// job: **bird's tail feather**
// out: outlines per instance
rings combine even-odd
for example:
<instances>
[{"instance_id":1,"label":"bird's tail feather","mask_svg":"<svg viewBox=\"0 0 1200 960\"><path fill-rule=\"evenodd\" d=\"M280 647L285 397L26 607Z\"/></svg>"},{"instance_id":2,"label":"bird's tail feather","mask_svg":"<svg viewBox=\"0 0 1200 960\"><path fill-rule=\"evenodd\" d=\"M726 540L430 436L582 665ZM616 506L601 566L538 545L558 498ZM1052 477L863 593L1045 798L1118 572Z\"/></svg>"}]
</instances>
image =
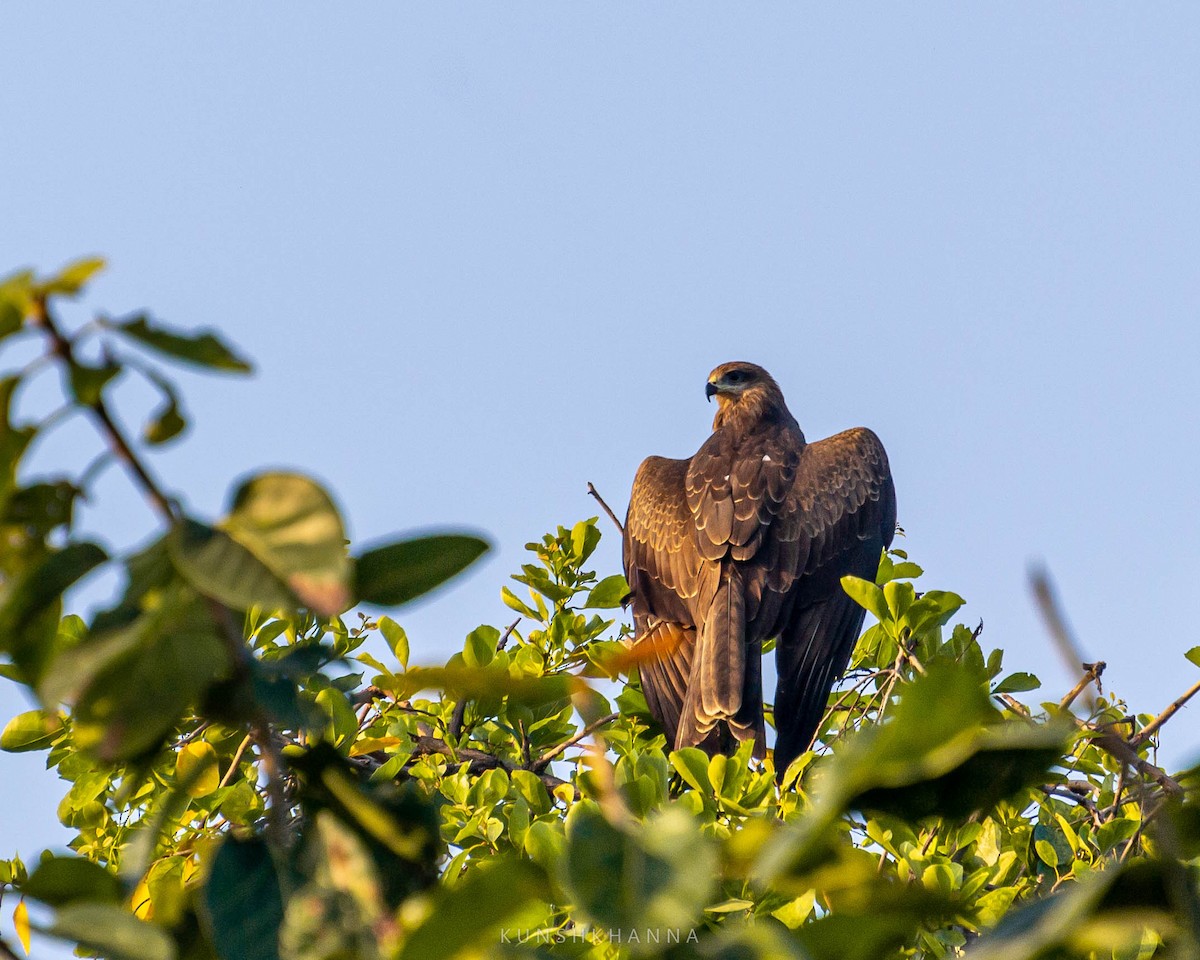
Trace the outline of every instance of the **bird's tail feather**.
<instances>
[{"instance_id":1,"label":"bird's tail feather","mask_svg":"<svg viewBox=\"0 0 1200 960\"><path fill-rule=\"evenodd\" d=\"M686 698L680 712L680 721L675 744L676 748L705 744L716 726L723 720L738 740L755 739L760 750L765 736L761 714L761 656L752 656L746 647L744 597L740 576L734 568L723 576L707 616L698 633Z\"/></svg>"}]
</instances>

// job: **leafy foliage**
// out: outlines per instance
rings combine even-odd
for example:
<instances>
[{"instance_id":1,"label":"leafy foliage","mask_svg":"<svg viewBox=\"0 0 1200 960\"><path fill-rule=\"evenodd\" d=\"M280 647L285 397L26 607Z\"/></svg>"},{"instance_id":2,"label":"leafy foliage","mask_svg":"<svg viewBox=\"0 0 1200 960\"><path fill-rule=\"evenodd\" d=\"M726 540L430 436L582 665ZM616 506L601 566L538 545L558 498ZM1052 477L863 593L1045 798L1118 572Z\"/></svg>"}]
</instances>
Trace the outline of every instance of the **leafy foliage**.
<instances>
[{"instance_id":1,"label":"leafy foliage","mask_svg":"<svg viewBox=\"0 0 1200 960\"><path fill-rule=\"evenodd\" d=\"M844 589L878 620L861 637L848 675L832 696L815 749L796 759L779 790L771 761L668 749L638 687L638 649L615 612L627 590L624 578L587 569L602 534L594 517L545 535L500 597L519 618L505 628L481 624L442 666L420 666L400 623L375 612L346 615L356 603L397 606L436 589L487 551L486 540L467 532L383 541L352 554L334 497L302 473L257 472L235 486L224 518L198 518L157 483L111 409L110 385L123 373L146 377L166 400L142 437L148 448L178 435L185 424L175 385L129 347L223 372L246 372L250 366L214 332L180 333L141 315L65 331L52 310L56 297L77 296L103 262L88 259L46 279L22 272L0 283L0 339L39 335L62 374L64 404L85 409L162 524L151 543L111 554L75 533L72 503L90 492L95 466L54 477L24 477L25 450L58 419L18 420L14 402L34 368L0 381L0 647L3 675L33 692L41 706L11 719L0 738L4 751L42 751L67 786L58 815L74 832L70 853L0 862L0 884L19 893L13 924L28 937L27 897L54 909L44 932L104 957L294 960L475 956L861 958L966 956L979 958L1195 956L1200 944L1196 891L1200 833L1195 770L1172 778L1152 762L1156 737L1197 685L1156 718L1128 716L1123 703L1098 691L1102 664L1088 665L1075 691L1032 709L1011 696L1040 686L1029 672L1003 673L1001 651L984 649L980 631L954 621L964 601L952 592L916 590L923 571L899 549L885 555L875 584L847 577ZM123 570L121 599L87 620L65 612L63 595L97 569ZM81 340L105 337L101 367L77 359Z\"/></svg>"}]
</instances>

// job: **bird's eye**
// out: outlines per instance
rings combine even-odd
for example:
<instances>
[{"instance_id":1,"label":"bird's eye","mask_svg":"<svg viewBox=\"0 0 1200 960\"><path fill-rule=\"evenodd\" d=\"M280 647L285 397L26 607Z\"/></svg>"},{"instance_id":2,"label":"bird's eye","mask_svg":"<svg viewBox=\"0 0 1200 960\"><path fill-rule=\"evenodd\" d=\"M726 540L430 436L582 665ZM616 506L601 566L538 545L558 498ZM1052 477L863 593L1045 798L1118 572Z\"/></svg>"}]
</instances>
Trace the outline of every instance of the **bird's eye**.
<instances>
[{"instance_id":1,"label":"bird's eye","mask_svg":"<svg viewBox=\"0 0 1200 960\"><path fill-rule=\"evenodd\" d=\"M728 382L736 384L744 382L747 378L747 374L743 371L735 370L726 374L725 378Z\"/></svg>"}]
</instances>

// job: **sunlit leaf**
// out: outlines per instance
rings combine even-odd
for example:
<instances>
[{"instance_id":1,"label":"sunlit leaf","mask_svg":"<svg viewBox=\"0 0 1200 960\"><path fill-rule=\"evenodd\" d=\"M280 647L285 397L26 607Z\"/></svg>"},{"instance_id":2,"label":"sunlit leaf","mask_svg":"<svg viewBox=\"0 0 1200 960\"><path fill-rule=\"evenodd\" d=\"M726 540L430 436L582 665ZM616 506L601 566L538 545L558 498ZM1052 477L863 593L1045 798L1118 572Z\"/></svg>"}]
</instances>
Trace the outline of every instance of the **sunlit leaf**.
<instances>
[{"instance_id":1,"label":"sunlit leaf","mask_svg":"<svg viewBox=\"0 0 1200 960\"><path fill-rule=\"evenodd\" d=\"M67 265L56 275L39 285L43 294L73 296L78 294L92 277L106 266L106 260L98 257L90 257L77 260Z\"/></svg>"},{"instance_id":2,"label":"sunlit leaf","mask_svg":"<svg viewBox=\"0 0 1200 960\"><path fill-rule=\"evenodd\" d=\"M9 721L0 735L0 748L11 753L45 749L61 734L64 728L61 720L56 713L51 713L41 710L33 710L20 714Z\"/></svg>"}]
</instances>

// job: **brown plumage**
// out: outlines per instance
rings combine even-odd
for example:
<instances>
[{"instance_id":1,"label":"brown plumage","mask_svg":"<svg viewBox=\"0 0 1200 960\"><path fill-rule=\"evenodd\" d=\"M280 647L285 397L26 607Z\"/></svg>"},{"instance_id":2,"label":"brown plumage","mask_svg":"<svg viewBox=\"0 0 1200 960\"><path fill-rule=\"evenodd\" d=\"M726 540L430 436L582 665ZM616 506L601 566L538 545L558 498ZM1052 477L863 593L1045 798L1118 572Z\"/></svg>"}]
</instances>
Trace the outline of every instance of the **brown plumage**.
<instances>
[{"instance_id":1,"label":"brown plumage","mask_svg":"<svg viewBox=\"0 0 1200 960\"><path fill-rule=\"evenodd\" d=\"M884 448L872 431L859 427L809 445L770 374L756 365L736 361L715 368L705 390L719 401L712 434L690 461L651 457L643 461L635 479L625 528L624 562L639 645L640 676L647 701L675 749L697 744L711 753L732 751L738 740L754 739L756 756L765 755L761 659L762 643L775 636L778 679L775 703L777 777L810 745L823 716L829 691L845 669L863 621L864 611L846 595L839 581L847 573L873 580L895 528L895 493Z\"/></svg>"}]
</instances>

